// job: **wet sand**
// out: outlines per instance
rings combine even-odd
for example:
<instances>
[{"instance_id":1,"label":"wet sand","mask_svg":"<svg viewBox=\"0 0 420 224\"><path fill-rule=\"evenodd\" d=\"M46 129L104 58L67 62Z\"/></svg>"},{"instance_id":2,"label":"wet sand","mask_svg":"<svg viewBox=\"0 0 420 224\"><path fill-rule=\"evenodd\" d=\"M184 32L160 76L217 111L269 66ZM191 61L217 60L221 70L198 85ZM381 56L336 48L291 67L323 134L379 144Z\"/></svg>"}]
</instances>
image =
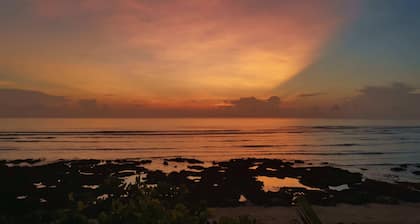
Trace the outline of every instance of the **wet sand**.
<instances>
[{"instance_id":1,"label":"wet sand","mask_svg":"<svg viewBox=\"0 0 420 224\"><path fill-rule=\"evenodd\" d=\"M313 206L314 209L324 224L339 224L337 223L347 224L416 224L420 223L420 204L404 203L405 204L393 205L375 204L357 205L340 204L336 206ZM219 218L223 216L238 216L249 215L257 219L257 223L266 224L288 224L297 223L297 214L295 208L291 207L272 207L250 206L244 206L242 207L216 208L211 208L210 210L214 218Z\"/></svg>"}]
</instances>

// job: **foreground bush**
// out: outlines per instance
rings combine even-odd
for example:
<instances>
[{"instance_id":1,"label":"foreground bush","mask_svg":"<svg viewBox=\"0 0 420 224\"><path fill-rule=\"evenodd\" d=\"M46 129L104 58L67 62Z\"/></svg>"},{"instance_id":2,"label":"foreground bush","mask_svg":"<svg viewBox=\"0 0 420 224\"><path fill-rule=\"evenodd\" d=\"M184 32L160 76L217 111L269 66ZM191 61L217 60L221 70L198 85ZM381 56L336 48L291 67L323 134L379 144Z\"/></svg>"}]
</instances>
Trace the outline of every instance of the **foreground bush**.
<instances>
[{"instance_id":1,"label":"foreground bush","mask_svg":"<svg viewBox=\"0 0 420 224\"><path fill-rule=\"evenodd\" d=\"M56 209L44 208L40 206L33 210L21 207L22 215L15 208L12 213L5 211L7 210L0 211L0 224L25 224L29 223L34 224L202 224L207 223L208 217L207 209L204 203L194 204L185 199L187 193L184 187L172 186L163 183L152 186L142 184L138 178L135 184L131 185L123 185L121 181L117 178L109 178L99 190L107 193L100 197L91 196L78 193L72 193L68 194L65 208ZM218 223L223 224L256 224L255 220L248 217L239 217L237 218L221 218Z\"/></svg>"},{"instance_id":2,"label":"foreground bush","mask_svg":"<svg viewBox=\"0 0 420 224\"><path fill-rule=\"evenodd\" d=\"M199 224L207 222L207 210L204 205L190 204L186 204L184 198L185 193L182 187L171 187L163 184L155 186L148 186L141 184L139 179L135 185L123 186L118 179L110 179L105 186L101 186L110 194L106 194L101 198L85 198L81 200L79 195L72 193L68 195L69 207L64 209L46 209L42 208L19 215L0 213L0 223L22 223L43 224L47 223L56 224L72 224L76 223L87 224L109 224L114 223L135 224ZM117 195L110 192L121 192Z\"/></svg>"}]
</instances>

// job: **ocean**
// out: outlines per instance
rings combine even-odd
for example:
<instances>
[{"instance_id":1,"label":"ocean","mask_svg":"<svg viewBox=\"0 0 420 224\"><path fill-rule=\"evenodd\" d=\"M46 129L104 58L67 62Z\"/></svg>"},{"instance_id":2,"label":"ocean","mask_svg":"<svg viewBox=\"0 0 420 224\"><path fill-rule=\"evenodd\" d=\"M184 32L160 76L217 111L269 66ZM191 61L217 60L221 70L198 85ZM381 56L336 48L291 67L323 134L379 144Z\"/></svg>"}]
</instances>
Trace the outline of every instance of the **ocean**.
<instances>
[{"instance_id":1,"label":"ocean","mask_svg":"<svg viewBox=\"0 0 420 224\"><path fill-rule=\"evenodd\" d=\"M414 164L410 169L420 165L420 121L343 120L323 119L185 119L167 119L0 119L0 159L6 160L40 158L50 161L61 159L119 159L134 158L158 160L171 157L183 157L200 159L208 163L236 158L274 158L288 160L304 160L306 165L328 165L362 173L371 178L389 181L403 181L420 182L420 177L409 171L397 172L390 170L394 167Z\"/></svg>"}]
</instances>

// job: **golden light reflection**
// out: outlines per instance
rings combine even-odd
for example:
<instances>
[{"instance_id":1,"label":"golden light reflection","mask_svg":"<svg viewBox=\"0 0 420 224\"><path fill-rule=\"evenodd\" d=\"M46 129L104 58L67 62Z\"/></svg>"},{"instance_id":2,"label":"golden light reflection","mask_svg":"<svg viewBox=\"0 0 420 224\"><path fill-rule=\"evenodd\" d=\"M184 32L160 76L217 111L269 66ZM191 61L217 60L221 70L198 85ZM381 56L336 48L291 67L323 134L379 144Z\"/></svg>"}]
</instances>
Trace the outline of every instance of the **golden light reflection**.
<instances>
[{"instance_id":1,"label":"golden light reflection","mask_svg":"<svg viewBox=\"0 0 420 224\"><path fill-rule=\"evenodd\" d=\"M302 188L310 190L320 190L316 188L312 188L302 184L299 181L299 179L286 177L284 178L271 177L263 176L258 176L256 181L260 181L263 182L263 190L267 192L269 191L274 192L276 192L280 190L280 188L288 187L289 188Z\"/></svg>"}]
</instances>

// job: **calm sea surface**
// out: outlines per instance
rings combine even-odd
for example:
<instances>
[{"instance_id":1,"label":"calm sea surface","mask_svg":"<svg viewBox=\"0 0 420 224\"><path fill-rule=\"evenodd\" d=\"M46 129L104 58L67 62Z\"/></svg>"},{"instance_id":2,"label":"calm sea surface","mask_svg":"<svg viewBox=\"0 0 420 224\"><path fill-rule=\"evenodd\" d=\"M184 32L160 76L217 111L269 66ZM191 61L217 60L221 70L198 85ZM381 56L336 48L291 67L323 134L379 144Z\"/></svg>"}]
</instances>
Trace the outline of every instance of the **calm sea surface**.
<instances>
[{"instance_id":1,"label":"calm sea surface","mask_svg":"<svg viewBox=\"0 0 420 224\"><path fill-rule=\"evenodd\" d=\"M411 173L415 170L420 170L414 164L420 165L420 121L379 121L345 120L287 119L0 119L0 159L14 159L43 158L47 160L66 159L84 159L151 158L156 160L169 157L179 156L197 158L208 162L236 158L257 157L287 159L300 159L317 165L323 162L359 172L378 179L420 181L420 177ZM393 172L389 169L402 164L412 164L405 172Z\"/></svg>"}]
</instances>

